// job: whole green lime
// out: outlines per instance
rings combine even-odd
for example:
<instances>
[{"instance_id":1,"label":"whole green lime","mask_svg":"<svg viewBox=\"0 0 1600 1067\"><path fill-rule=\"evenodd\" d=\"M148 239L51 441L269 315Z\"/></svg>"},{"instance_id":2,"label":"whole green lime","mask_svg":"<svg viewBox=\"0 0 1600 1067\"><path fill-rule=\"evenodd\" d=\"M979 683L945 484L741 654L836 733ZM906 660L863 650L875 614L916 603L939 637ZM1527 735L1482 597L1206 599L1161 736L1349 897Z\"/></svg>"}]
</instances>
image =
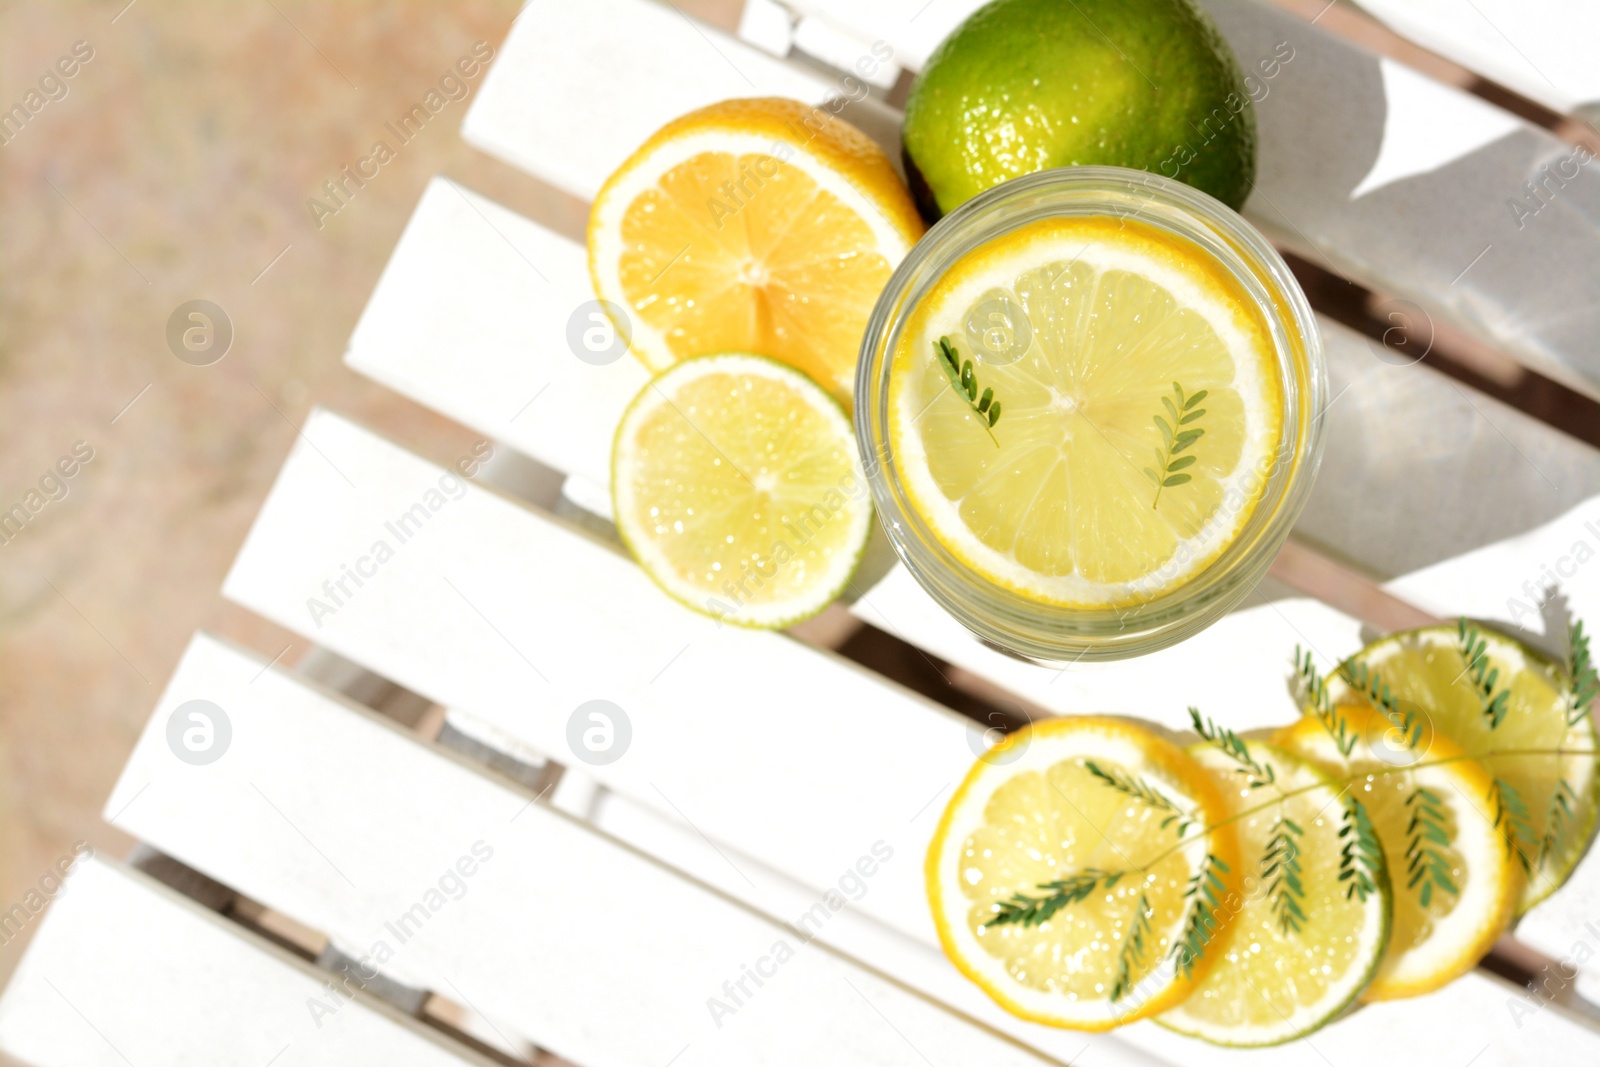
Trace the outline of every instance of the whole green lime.
<instances>
[{"instance_id":1,"label":"whole green lime","mask_svg":"<svg viewBox=\"0 0 1600 1067\"><path fill-rule=\"evenodd\" d=\"M1185 182L1238 209L1254 181L1256 134L1253 106L1236 58L1209 17L1191 0L995 0L973 14L938 46L913 86L905 112L903 139L908 175L922 211L934 219L1001 181L1049 168L1076 165L1111 165L1142 169Z\"/></svg>"}]
</instances>

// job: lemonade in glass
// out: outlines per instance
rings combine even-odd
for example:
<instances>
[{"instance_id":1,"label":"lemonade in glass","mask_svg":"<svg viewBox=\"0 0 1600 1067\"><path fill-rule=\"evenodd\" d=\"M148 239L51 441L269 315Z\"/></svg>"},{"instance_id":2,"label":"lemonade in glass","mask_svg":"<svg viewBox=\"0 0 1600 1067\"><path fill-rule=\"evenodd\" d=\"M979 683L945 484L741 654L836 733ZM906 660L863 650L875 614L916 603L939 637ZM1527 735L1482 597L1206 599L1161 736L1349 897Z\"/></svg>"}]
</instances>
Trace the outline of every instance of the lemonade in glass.
<instances>
[{"instance_id":1,"label":"lemonade in glass","mask_svg":"<svg viewBox=\"0 0 1600 1067\"><path fill-rule=\"evenodd\" d=\"M970 200L935 226L894 273L869 322L857 375L855 426L883 524L905 565L936 601L985 641L1024 657L1049 661L1132 656L1176 642L1206 626L1239 602L1264 574L1306 500L1319 458L1326 379L1314 317L1288 268L1263 237L1225 206L1203 193L1146 172L1107 167L1077 167L1042 172L1005 183Z\"/></svg>"}]
</instances>

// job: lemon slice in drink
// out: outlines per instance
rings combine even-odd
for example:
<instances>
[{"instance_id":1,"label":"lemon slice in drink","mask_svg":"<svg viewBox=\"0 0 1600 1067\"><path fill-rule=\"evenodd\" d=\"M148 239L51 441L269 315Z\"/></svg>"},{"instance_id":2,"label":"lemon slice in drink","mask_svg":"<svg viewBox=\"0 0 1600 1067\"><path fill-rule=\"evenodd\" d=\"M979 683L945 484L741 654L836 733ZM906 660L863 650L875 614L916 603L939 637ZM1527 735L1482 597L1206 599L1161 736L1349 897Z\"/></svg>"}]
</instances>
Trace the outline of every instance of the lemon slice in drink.
<instances>
[{"instance_id":1,"label":"lemon slice in drink","mask_svg":"<svg viewBox=\"0 0 1600 1067\"><path fill-rule=\"evenodd\" d=\"M1364 704L1335 705L1350 740L1348 756L1323 722L1310 715L1275 735L1272 742L1317 766L1363 805L1386 857L1393 888L1393 925L1387 954L1364 998L1377 1001L1414 996L1439 988L1472 968L1493 944L1511 918L1520 886L1517 870L1494 823L1488 792L1493 781L1483 766L1422 722L1416 745L1383 714ZM1444 836L1435 839L1430 826Z\"/></svg>"},{"instance_id":2,"label":"lemon slice in drink","mask_svg":"<svg viewBox=\"0 0 1600 1067\"><path fill-rule=\"evenodd\" d=\"M633 352L654 371L682 359L727 351L757 351L802 369L849 404L857 358L868 318L891 273L925 229L908 192L880 147L826 107L811 107L792 100L766 98L723 101L683 116L659 130L607 180L593 202L588 231L589 268L597 295L626 310Z\"/></svg>"},{"instance_id":3,"label":"lemon slice in drink","mask_svg":"<svg viewBox=\"0 0 1600 1067\"><path fill-rule=\"evenodd\" d=\"M1201 832L1222 815L1222 802L1209 776L1180 749L1137 726L1110 718L1074 717L1041 722L1008 737L975 764L945 810L929 849L925 873L933 917L945 952L960 970L1013 1015L1054 1026L1099 1031L1164 1010L1182 1000L1211 965L1214 954L1203 950L1178 967L1200 900L1227 900L1239 859L1232 834ZM1050 904L1063 891L1075 898Z\"/></svg>"},{"instance_id":4,"label":"lemon slice in drink","mask_svg":"<svg viewBox=\"0 0 1600 1067\"><path fill-rule=\"evenodd\" d=\"M618 426L613 451L612 487L615 522L625 545L659 586L686 605L724 621L757 628L781 628L815 615L840 595L859 564L870 533L872 511L849 420L838 402L802 373L762 356L727 354L685 361L656 376L633 400Z\"/></svg>"},{"instance_id":5,"label":"lemon slice in drink","mask_svg":"<svg viewBox=\"0 0 1600 1067\"><path fill-rule=\"evenodd\" d=\"M1357 814L1344 800L1342 787L1309 764L1274 746L1251 740L1244 749L1253 767L1206 745L1189 751L1217 782L1234 823L1246 869L1243 875L1243 904L1218 935L1216 962L1185 1001L1157 1018L1161 1025L1220 1045L1247 1047L1273 1045L1303 1037L1340 1015L1356 1001L1378 970L1390 938L1390 883L1382 853L1368 834L1369 849L1344 853L1346 840L1359 844Z\"/></svg>"},{"instance_id":6,"label":"lemon slice in drink","mask_svg":"<svg viewBox=\"0 0 1600 1067\"><path fill-rule=\"evenodd\" d=\"M1377 672L1404 707L1416 710L1439 732L1476 757L1500 784L1508 818L1502 821L1514 859L1527 875L1517 910L1525 912L1565 882L1594 835L1600 788L1594 752L1600 751L1593 716L1577 717L1568 700L1568 679L1562 667L1522 643L1487 630L1475 630L1474 656L1466 656L1460 625L1446 625L1390 635L1363 650L1351 660ZM1334 699L1345 699L1350 686L1338 675L1328 681ZM1481 658L1483 683L1493 674L1492 693L1482 693L1474 665ZM1492 716L1485 708L1503 693L1502 711ZM1481 794L1476 798L1493 811L1496 803ZM1553 755L1559 749L1576 750L1570 755Z\"/></svg>"},{"instance_id":7,"label":"lemon slice in drink","mask_svg":"<svg viewBox=\"0 0 1600 1067\"><path fill-rule=\"evenodd\" d=\"M1112 607L1143 602L1186 581L1221 553L1249 521L1273 469L1284 415L1283 391L1268 329L1241 289L1199 249L1136 221L1100 217L1048 219L1024 225L969 252L941 277L909 315L892 358L887 432L912 506L946 548L984 577L1035 602L1081 608ZM951 372L938 355L940 337L949 338L959 370Z\"/></svg>"}]
</instances>

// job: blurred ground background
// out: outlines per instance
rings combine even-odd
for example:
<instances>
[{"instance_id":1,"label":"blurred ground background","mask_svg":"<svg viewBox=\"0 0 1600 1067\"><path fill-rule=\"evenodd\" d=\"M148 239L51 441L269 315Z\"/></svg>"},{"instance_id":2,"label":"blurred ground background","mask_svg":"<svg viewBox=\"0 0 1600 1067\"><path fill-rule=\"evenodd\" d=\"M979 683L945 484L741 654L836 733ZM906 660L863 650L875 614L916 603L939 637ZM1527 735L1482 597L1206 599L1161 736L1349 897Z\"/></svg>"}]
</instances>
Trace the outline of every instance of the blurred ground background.
<instances>
[{"instance_id":1,"label":"blurred ground background","mask_svg":"<svg viewBox=\"0 0 1600 1067\"><path fill-rule=\"evenodd\" d=\"M192 631L208 627L272 656L291 642L288 635L223 602L217 590L309 407L326 404L434 456L453 457L472 440L463 430L350 373L340 363L348 336L428 178L442 171L501 202L582 235L583 209L462 144L457 130L470 100L451 103L336 215L315 226L305 202L344 166L369 153L383 126L415 103L479 40L497 48L518 6L513 0L307 3L290 0L0 3L0 109L9 109L79 40L94 56L0 152L0 512L17 502L80 440L95 456L0 554L0 912L10 909L77 840L119 857L133 844L102 819L103 803ZM198 297L221 305L236 334L227 357L207 368L183 364L166 347L166 322L178 304ZM680 5L724 26L736 18L737 0ZM18 962L32 928L0 947L0 983Z\"/></svg>"}]
</instances>

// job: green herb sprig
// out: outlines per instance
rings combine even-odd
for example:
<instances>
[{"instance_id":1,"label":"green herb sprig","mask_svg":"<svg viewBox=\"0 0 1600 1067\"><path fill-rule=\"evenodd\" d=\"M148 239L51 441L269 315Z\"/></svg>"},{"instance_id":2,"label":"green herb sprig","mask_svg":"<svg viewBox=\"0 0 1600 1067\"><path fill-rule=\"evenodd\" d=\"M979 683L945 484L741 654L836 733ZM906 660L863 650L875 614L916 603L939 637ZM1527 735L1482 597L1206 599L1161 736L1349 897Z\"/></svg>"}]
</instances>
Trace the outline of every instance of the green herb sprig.
<instances>
[{"instance_id":1,"label":"green herb sprig","mask_svg":"<svg viewBox=\"0 0 1600 1067\"><path fill-rule=\"evenodd\" d=\"M1349 727L1344 716L1333 703L1324 677L1317 671L1311 652L1296 645L1293 659L1298 703L1318 719L1335 743L1341 755L1346 758L1351 755L1358 737Z\"/></svg>"},{"instance_id":2,"label":"green herb sprig","mask_svg":"<svg viewBox=\"0 0 1600 1067\"><path fill-rule=\"evenodd\" d=\"M1220 875L1230 873L1230 868L1216 856L1208 852L1200 867L1188 882L1185 895L1189 910L1182 934L1174 949L1174 961L1178 969L1186 979L1191 977L1206 948L1219 928L1218 912L1221 904L1221 895L1226 887Z\"/></svg>"},{"instance_id":3,"label":"green herb sprig","mask_svg":"<svg viewBox=\"0 0 1600 1067\"><path fill-rule=\"evenodd\" d=\"M1550 803L1546 811L1545 832L1539 843L1538 854L1538 865L1542 867L1550 858L1558 853L1565 842L1565 837L1575 813L1574 808L1579 798L1570 783L1564 778L1559 778L1552 794Z\"/></svg>"},{"instance_id":4,"label":"green herb sprig","mask_svg":"<svg viewBox=\"0 0 1600 1067\"><path fill-rule=\"evenodd\" d=\"M1261 860L1262 880L1270 880L1268 891L1272 911L1277 920L1280 932L1299 934L1306 919L1303 903L1306 893L1301 879L1300 844L1303 830L1294 820L1280 814Z\"/></svg>"},{"instance_id":5,"label":"green herb sprig","mask_svg":"<svg viewBox=\"0 0 1600 1067\"><path fill-rule=\"evenodd\" d=\"M1181 839L1192 824L1184 812L1169 799L1141 779L1115 769L1108 770L1091 760L1086 760L1084 765L1089 772L1104 784L1138 801L1148 807L1167 813L1158 826L1163 829L1175 824L1177 834Z\"/></svg>"},{"instance_id":6,"label":"green herb sprig","mask_svg":"<svg viewBox=\"0 0 1600 1067\"><path fill-rule=\"evenodd\" d=\"M1406 805L1413 812L1407 828L1408 843L1405 855L1408 861L1408 888L1418 890L1420 906L1427 908L1436 890L1458 896L1459 890L1451 876L1450 863L1443 850L1452 844L1440 796L1429 788L1420 786L1407 797Z\"/></svg>"},{"instance_id":7,"label":"green herb sprig","mask_svg":"<svg viewBox=\"0 0 1600 1067\"><path fill-rule=\"evenodd\" d=\"M1161 401L1167 417L1158 414L1152 417L1165 442L1165 449L1155 448L1156 465L1142 470L1157 488L1151 509L1157 508L1162 490L1190 482L1192 476L1184 470L1198 460L1194 454L1181 455L1193 446L1206 432L1203 428L1196 426L1184 429L1205 415L1207 409L1196 407L1209 393L1204 389L1187 395L1181 384L1175 381L1173 385L1174 397L1162 396Z\"/></svg>"},{"instance_id":8,"label":"green herb sprig","mask_svg":"<svg viewBox=\"0 0 1600 1067\"><path fill-rule=\"evenodd\" d=\"M1141 893L1136 906L1135 915L1123 940L1119 953L1118 970L1110 992L1110 999L1114 1002L1121 1000L1133 990L1134 984L1132 976L1134 968L1143 968L1146 951L1147 939L1153 936L1149 920L1152 909L1147 894Z\"/></svg>"},{"instance_id":9,"label":"green herb sprig","mask_svg":"<svg viewBox=\"0 0 1600 1067\"><path fill-rule=\"evenodd\" d=\"M1339 880L1346 883L1346 900L1356 896L1363 904L1372 893L1376 892L1378 879L1386 874L1386 863L1376 831L1364 806L1359 800L1347 796L1338 837L1341 842Z\"/></svg>"},{"instance_id":10,"label":"green herb sprig","mask_svg":"<svg viewBox=\"0 0 1600 1067\"><path fill-rule=\"evenodd\" d=\"M1585 716L1589 715L1596 696L1600 694L1600 677L1591 658L1589 637L1581 620L1569 621L1567 670L1569 681L1567 722L1569 727L1576 726Z\"/></svg>"},{"instance_id":11,"label":"green herb sprig","mask_svg":"<svg viewBox=\"0 0 1600 1067\"><path fill-rule=\"evenodd\" d=\"M1372 706L1383 714L1395 728L1403 732L1409 746L1418 747L1422 738L1422 724L1415 708L1402 709L1390 686L1384 682L1380 672L1372 669L1363 661L1353 660L1340 667L1340 676L1349 685L1358 691Z\"/></svg>"},{"instance_id":12,"label":"green herb sprig","mask_svg":"<svg viewBox=\"0 0 1600 1067\"><path fill-rule=\"evenodd\" d=\"M1196 707L1190 706L1188 710L1195 731L1206 741L1236 764L1238 772L1249 776L1249 788L1256 789L1274 783L1276 779L1275 770L1271 764L1263 764L1252 756L1245 742L1234 732L1201 715Z\"/></svg>"},{"instance_id":13,"label":"green herb sprig","mask_svg":"<svg viewBox=\"0 0 1600 1067\"><path fill-rule=\"evenodd\" d=\"M1530 810L1517 789L1504 779L1495 778L1491 786L1489 797L1495 804L1494 826L1501 829L1504 835L1508 854L1514 854L1526 874L1531 875L1540 852L1541 840L1532 823Z\"/></svg>"},{"instance_id":14,"label":"green herb sprig","mask_svg":"<svg viewBox=\"0 0 1600 1067\"><path fill-rule=\"evenodd\" d=\"M997 447L998 441L992 430L1001 417L1002 404L994 398L993 388L984 388L980 394L974 366L970 359L963 361L954 345L947 336L942 336L934 345L938 362L952 386L972 411Z\"/></svg>"},{"instance_id":15,"label":"green herb sprig","mask_svg":"<svg viewBox=\"0 0 1600 1067\"><path fill-rule=\"evenodd\" d=\"M1042 924L1063 908L1086 899L1102 887L1107 890L1113 888L1129 871L1112 872L1096 868L1087 868L1062 879L1037 885L1037 889L1044 891L1044 896L1032 897L1018 893L996 906L996 914L984 925L1007 925L1034 926Z\"/></svg>"},{"instance_id":16,"label":"green herb sprig","mask_svg":"<svg viewBox=\"0 0 1600 1067\"><path fill-rule=\"evenodd\" d=\"M1508 711L1509 689L1495 689L1500 673L1498 668L1491 666L1487 654L1487 644L1477 627L1470 624L1462 617L1458 622L1458 648L1467 666L1466 672L1471 676L1472 686L1491 729L1497 729Z\"/></svg>"}]
</instances>

